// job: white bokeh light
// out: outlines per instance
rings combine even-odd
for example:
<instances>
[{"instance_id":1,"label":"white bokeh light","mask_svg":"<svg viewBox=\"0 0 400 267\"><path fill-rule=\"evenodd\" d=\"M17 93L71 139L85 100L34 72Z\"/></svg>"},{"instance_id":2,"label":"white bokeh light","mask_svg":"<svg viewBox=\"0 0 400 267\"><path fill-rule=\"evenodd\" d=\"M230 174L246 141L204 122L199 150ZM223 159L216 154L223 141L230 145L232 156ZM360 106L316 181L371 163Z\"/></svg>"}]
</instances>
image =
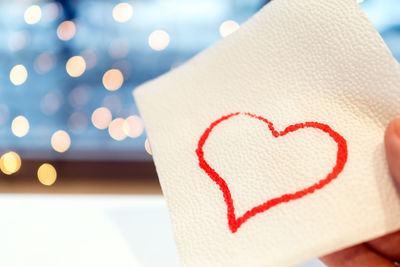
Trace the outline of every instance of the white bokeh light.
<instances>
[{"instance_id":1,"label":"white bokeh light","mask_svg":"<svg viewBox=\"0 0 400 267\"><path fill-rule=\"evenodd\" d=\"M24 13L24 19L27 24L35 24L40 21L42 15L42 11L40 7L37 5L32 5L26 9Z\"/></svg>"},{"instance_id":2,"label":"white bokeh light","mask_svg":"<svg viewBox=\"0 0 400 267\"><path fill-rule=\"evenodd\" d=\"M219 28L219 31L222 37L225 37L231 34L240 28L239 24L236 22L232 20L227 20L222 23Z\"/></svg>"},{"instance_id":3,"label":"white bokeh light","mask_svg":"<svg viewBox=\"0 0 400 267\"><path fill-rule=\"evenodd\" d=\"M62 153L68 150L71 144L71 140L69 134L66 132L62 130L59 130L54 133L51 138L51 145L54 150L60 153Z\"/></svg>"},{"instance_id":4,"label":"white bokeh light","mask_svg":"<svg viewBox=\"0 0 400 267\"><path fill-rule=\"evenodd\" d=\"M11 69L9 77L11 82L15 85L22 85L26 80L28 76L28 73L24 65L23 65L20 64L15 66Z\"/></svg>"},{"instance_id":5,"label":"white bokeh light","mask_svg":"<svg viewBox=\"0 0 400 267\"><path fill-rule=\"evenodd\" d=\"M129 21L131 19L133 12L132 6L128 3L120 3L113 7L112 15L115 21L122 23L125 22Z\"/></svg>"},{"instance_id":6,"label":"white bokeh light","mask_svg":"<svg viewBox=\"0 0 400 267\"><path fill-rule=\"evenodd\" d=\"M168 46L170 41L170 37L168 33L166 31L160 30L155 30L149 35L148 42L149 46L154 50L159 51L166 49Z\"/></svg>"},{"instance_id":7,"label":"white bokeh light","mask_svg":"<svg viewBox=\"0 0 400 267\"><path fill-rule=\"evenodd\" d=\"M19 137L24 137L29 131L30 126L27 118L21 115L13 119L11 126L12 133L16 136Z\"/></svg>"},{"instance_id":8,"label":"white bokeh light","mask_svg":"<svg viewBox=\"0 0 400 267\"><path fill-rule=\"evenodd\" d=\"M109 124L108 131L110 136L115 140L120 141L124 140L127 136L123 129L125 120L122 118L116 118Z\"/></svg>"}]
</instances>

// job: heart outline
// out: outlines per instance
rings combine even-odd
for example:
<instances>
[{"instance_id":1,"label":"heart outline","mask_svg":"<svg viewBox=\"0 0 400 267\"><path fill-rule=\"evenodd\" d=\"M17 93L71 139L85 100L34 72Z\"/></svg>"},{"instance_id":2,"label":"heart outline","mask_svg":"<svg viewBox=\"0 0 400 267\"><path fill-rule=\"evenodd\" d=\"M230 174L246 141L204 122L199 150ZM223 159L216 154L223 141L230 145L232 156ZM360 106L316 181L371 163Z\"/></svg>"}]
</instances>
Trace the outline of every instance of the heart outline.
<instances>
[{"instance_id":1,"label":"heart outline","mask_svg":"<svg viewBox=\"0 0 400 267\"><path fill-rule=\"evenodd\" d=\"M283 131L277 131L272 122L261 116L250 113L236 112L223 116L211 123L209 127L204 131L199 140L196 151L199 161L199 167L204 170L209 177L216 183L223 194L224 200L227 206L227 214L229 229L233 234L249 219L260 213L262 213L277 205L301 198L323 188L338 176L342 171L347 161L348 155L347 143L345 138L337 132L332 129L329 125L317 122L309 122L299 123L287 126ZM296 131L303 128L313 128L318 129L327 134L336 142L338 147L336 163L332 169L325 178L319 180L310 186L293 193L286 193L278 197L270 199L263 203L253 207L245 212L242 216L236 218L234 203L228 186L226 182L207 162L204 157L204 152L203 148L210 134L214 128L222 122L239 115L248 116L266 123L273 137L277 138Z\"/></svg>"}]
</instances>

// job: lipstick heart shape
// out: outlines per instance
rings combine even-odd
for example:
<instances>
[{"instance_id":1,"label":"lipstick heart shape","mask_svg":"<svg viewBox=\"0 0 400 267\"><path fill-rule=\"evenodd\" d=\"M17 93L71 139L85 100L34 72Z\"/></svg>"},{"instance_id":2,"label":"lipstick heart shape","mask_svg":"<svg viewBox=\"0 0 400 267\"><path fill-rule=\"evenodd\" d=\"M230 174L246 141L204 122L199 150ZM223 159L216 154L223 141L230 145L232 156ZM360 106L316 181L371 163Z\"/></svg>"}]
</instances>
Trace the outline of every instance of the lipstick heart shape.
<instances>
[{"instance_id":1,"label":"lipstick heart shape","mask_svg":"<svg viewBox=\"0 0 400 267\"><path fill-rule=\"evenodd\" d=\"M277 131L274 127L273 123L267 120L266 118L249 113L236 112L223 116L212 123L204 132L199 139L196 151L199 161L199 165L218 186L222 193L227 207L227 215L229 228L234 234L240 226L253 216L266 211L273 207L283 203L299 199L305 196L323 188L338 176L342 172L347 160L348 153L346 140L329 126L318 122L309 122L299 123L287 126L283 131ZM207 162L204 157L204 146L210 134L217 125L236 116L246 116L260 121L266 123L273 137L277 138L294 132L300 129L309 128L317 129L328 135L334 140L337 145L337 149L336 163L326 177L318 181L310 186L295 192L285 194L268 200L263 203L252 208L239 217L235 216L235 209L231 193L226 182Z\"/></svg>"}]
</instances>

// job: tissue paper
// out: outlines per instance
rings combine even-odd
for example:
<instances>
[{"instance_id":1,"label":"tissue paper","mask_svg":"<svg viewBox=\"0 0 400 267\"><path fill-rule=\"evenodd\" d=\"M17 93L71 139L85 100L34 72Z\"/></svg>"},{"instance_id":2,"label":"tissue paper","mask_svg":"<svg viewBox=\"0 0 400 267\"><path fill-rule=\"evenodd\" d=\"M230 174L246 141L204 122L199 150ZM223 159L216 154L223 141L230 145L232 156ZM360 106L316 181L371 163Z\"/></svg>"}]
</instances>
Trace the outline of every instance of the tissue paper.
<instances>
[{"instance_id":1,"label":"tissue paper","mask_svg":"<svg viewBox=\"0 0 400 267\"><path fill-rule=\"evenodd\" d=\"M135 89L134 95L145 123L161 185L168 204L179 253L184 266L290 266L400 229L400 200L385 161L383 142L384 131L389 121L400 114L400 68L383 41L354 0L321 1L317 0L274 0L233 33L180 67Z\"/></svg>"}]
</instances>

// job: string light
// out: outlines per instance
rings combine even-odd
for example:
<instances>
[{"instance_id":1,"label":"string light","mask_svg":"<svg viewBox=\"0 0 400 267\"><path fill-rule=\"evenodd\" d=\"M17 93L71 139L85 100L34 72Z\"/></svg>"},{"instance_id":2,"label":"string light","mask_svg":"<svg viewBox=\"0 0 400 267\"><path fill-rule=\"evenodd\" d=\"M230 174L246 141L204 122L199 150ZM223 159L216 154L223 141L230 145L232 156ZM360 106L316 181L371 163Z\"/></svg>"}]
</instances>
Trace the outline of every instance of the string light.
<instances>
[{"instance_id":1,"label":"string light","mask_svg":"<svg viewBox=\"0 0 400 267\"><path fill-rule=\"evenodd\" d=\"M222 37L225 37L229 35L239 29L239 27L240 27L238 23L232 20L227 20L222 23L219 28L219 31Z\"/></svg>"},{"instance_id":2,"label":"string light","mask_svg":"<svg viewBox=\"0 0 400 267\"><path fill-rule=\"evenodd\" d=\"M66 66L66 70L68 74L72 77L78 77L82 75L85 72L86 68L86 63L83 57L81 56L73 56L67 61Z\"/></svg>"},{"instance_id":3,"label":"string light","mask_svg":"<svg viewBox=\"0 0 400 267\"><path fill-rule=\"evenodd\" d=\"M133 12L132 7L129 3L119 3L113 8L112 15L115 21L122 23L129 21L131 19L132 15Z\"/></svg>"},{"instance_id":4,"label":"string light","mask_svg":"<svg viewBox=\"0 0 400 267\"><path fill-rule=\"evenodd\" d=\"M124 122L123 129L126 135L132 138L135 138L141 135L142 134L144 129L142 120L141 119L141 118L135 115L131 115L133 116L129 116Z\"/></svg>"},{"instance_id":5,"label":"string light","mask_svg":"<svg viewBox=\"0 0 400 267\"><path fill-rule=\"evenodd\" d=\"M170 41L170 37L168 33L162 30L154 30L150 35L148 39L148 43L150 47L154 50L159 51L166 49Z\"/></svg>"},{"instance_id":6,"label":"string light","mask_svg":"<svg viewBox=\"0 0 400 267\"><path fill-rule=\"evenodd\" d=\"M120 141L125 139L126 137L126 135L123 129L125 120L122 118L116 118L109 124L108 131L110 136L115 140Z\"/></svg>"},{"instance_id":7,"label":"string light","mask_svg":"<svg viewBox=\"0 0 400 267\"><path fill-rule=\"evenodd\" d=\"M10 175L15 173L20 169L21 165L21 161L20 156L15 152L11 151L2 155L0 159L0 168L3 173L7 175Z\"/></svg>"},{"instance_id":8,"label":"string light","mask_svg":"<svg viewBox=\"0 0 400 267\"><path fill-rule=\"evenodd\" d=\"M42 15L42 11L40 7L37 5L30 5L32 6L28 7L24 13L24 19L27 24L35 24L40 21Z\"/></svg>"},{"instance_id":9,"label":"string light","mask_svg":"<svg viewBox=\"0 0 400 267\"><path fill-rule=\"evenodd\" d=\"M48 163L43 163L39 168L37 172L37 174L39 182L43 184L43 185L50 186L54 184L57 178L57 174L56 170L52 165Z\"/></svg>"},{"instance_id":10,"label":"string light","mask_svg":"<svg viewBox=\"0 0 400 267\"><path fill-rule=\"evenodd\" d=\"M122 85L124 80L124 78L120 70L116 69L112 69L110 70L109 70L103 75L102 82L105 88L110 91L114 91L119 89Z\"/></svg>"},{"instance_id":11,"label":"string light","mask_svg":"<svg viewBox=\"0 0 400 267\"><path fill-rule=\"evenodd\" d=\"M24 65L20 64L15 66L11 69L9 77L11 82L16 86L21 85L25 82L28 76L28 73Z\"/></svg>"},{"instance_id":12,"label":"string light","mask_svg":"<svg viewBox=\"0 0 400 267\"><path fill-rule=\"evenodd\" d=\"M57 31L57 35L60 40L67 41L71 39L75 36L76 31L76 27L73 21L64 21L58 26Z\"/></svg>"},{"instance_id":13,"label":"string light","mask_svg":"<svg viewBox=\"0 0 400 267\"><path fill-rule=\"evenodd\" d=\"M109 125L112 119L112 115L109 109L105 107L102 107L98 108L92 113L91 120L94 126L99 129L106 129Z\"/></svg>"},{"instance_id":14,"label":"string light","mask_svg":"<svg viewBox=\"0 0 400 267\"><path fill-rule=\"evenodd\" d=\"M16 136L18 137L22 137L26 135L28 133L29 129L29 122L26 117L20 115L13 119L11 126L12 133Z\"/></svg>"},{"instance_id":15,"label":"string light","mask_svg":"<svg viewBox=\"0 0 400 267\"><path fill-rule=\"evenodd\" d=\"M144 144L144 146L146 151L149 155L153 155L152 154L151 148L147 137Z\"/></svg>"},{"instance_id":16,"label":"string light","mask_svg":"<svg viewBox=\"0 0 400 267\"><path fill-rule=\"evenodd\" d=\"M51 138L51 144L54 150L60 153L62 153L68 150L70 146L71 142L71 141L70 137L68 133L62 130L59 130L54 133Z\"/></svg>"}]
</instances>

